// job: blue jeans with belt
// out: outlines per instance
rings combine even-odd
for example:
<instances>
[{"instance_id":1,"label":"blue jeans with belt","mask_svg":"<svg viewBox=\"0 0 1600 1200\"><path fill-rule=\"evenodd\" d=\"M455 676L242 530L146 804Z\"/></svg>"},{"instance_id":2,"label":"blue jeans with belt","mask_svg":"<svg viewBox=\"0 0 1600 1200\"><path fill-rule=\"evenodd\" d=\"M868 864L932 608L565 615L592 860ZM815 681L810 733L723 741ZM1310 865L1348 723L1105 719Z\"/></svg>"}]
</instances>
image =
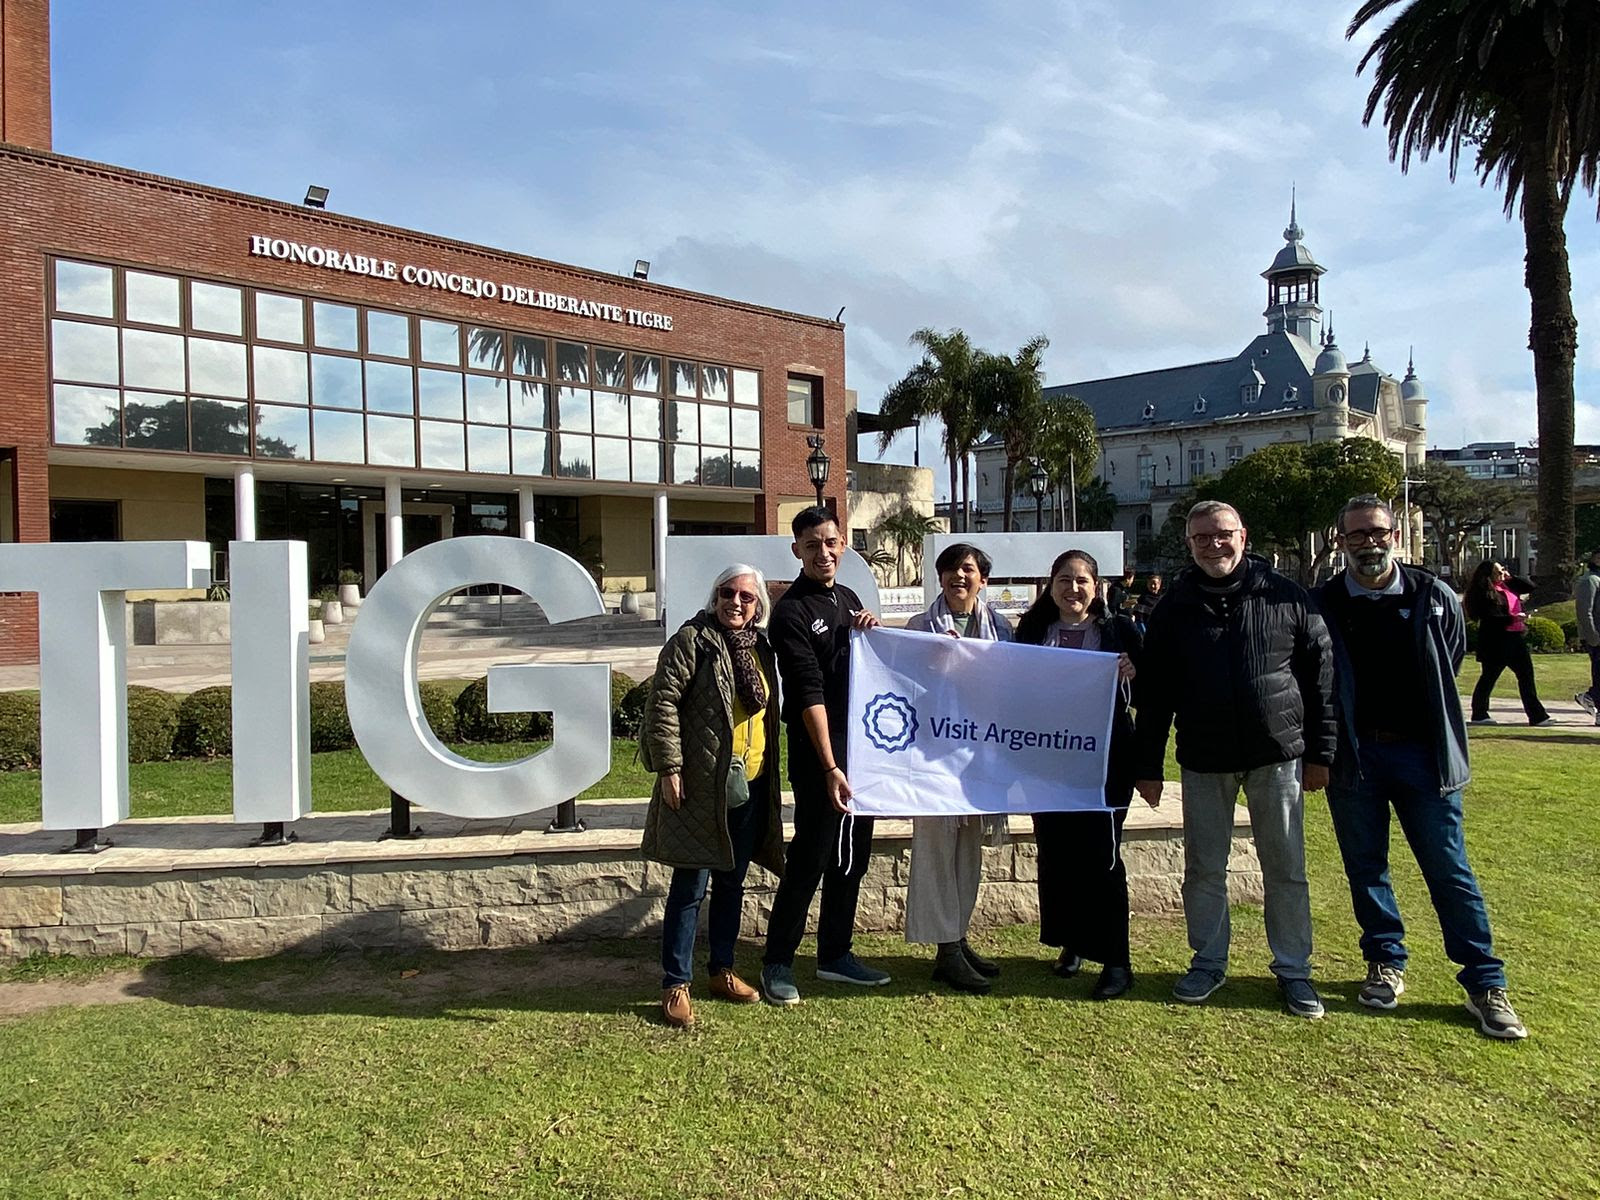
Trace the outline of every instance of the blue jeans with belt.
<instances>
[{"instance_id":1,"label":"blue jeans with belt","mask_svg":"<svg viewBox=\"0 0 1600 1200\"><path fill-rule=\"evenodd\" d=\"M1457 979L1470 994L1506 985L1504 963L1494 953L1486 905L1465 852L1461 791L1440 792L1435 751L1419 741L1382 744L1370 737L1362 742L1359 758L1360 778L1330 781L1328 796L1331 816L1349 882L1355 916L1363 932L1359 943L1365 960L1404 969L1407 961L1403 924L1389 874L1389 816L1392 809L1422 872L1442 929L1446 954L1461 967Z\"/></svg>"},{"instance_id":2,"label":"blue jeans with belt","mask_svg":"<svg viewBox=\"0 0 1600 1200\"><path fill-rule=\"evenodd\" d=\"M700 909L709 889L709 969L713 971L732 966L742 915L745 878L755 846L764 835L769 805L766 777L772 773L764 770L762 777L750 782L750 801L728 811L728 823L734 858L732 869L724 871L675 867L667 896L662 943L663 989L692 981L692 960Z\"/></svg>"}]
</instances>

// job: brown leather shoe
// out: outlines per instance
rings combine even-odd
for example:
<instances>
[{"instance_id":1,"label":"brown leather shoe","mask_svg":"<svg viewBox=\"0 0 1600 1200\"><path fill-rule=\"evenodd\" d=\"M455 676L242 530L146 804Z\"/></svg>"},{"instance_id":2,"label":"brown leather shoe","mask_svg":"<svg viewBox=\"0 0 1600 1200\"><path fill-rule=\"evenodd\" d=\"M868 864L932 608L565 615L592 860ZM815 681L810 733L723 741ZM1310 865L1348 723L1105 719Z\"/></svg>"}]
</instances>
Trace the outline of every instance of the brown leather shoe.
<instances>
[{"instance_id":1,"label":"brown leather shoe","mask_svg":"<svg viewBox=\"0 0 1600 1200\"><path fill-rule=\"evenodd\" d=\"M662 1002L663 1017L667 1025L677 1028L688 1028L694 1024L695 1019L690 999L690 989L688 984L681 984L663 990Z\"/></svg>"},{"instance_id":2,"label":"brown leather shoe","mask_svg":"<svg viewBox=\"0 0 1600 1200\"><path fill-rule=\"evenodd\" d=\"M730 968L722 968L711 971L709 989L713 997L733 1003L757 1003L761 998L757 990L746 983Z\"/></svg>"}]
</instances>

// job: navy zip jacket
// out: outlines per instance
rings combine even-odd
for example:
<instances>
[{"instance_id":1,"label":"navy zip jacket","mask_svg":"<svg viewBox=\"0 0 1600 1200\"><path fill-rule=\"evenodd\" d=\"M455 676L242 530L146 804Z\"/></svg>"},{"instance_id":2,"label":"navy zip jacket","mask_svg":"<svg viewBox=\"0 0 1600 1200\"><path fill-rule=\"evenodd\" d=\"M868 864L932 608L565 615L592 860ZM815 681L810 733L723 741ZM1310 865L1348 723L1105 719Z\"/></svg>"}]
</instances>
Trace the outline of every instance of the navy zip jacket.
<instances>
[{"instance_id":1,"label":"navy zip jacket","mask_svg":"<svg viewBox=\"0 0 1600 1200\"><path fill-rule=\"evenodd\" d=\"M1397 564L1414 596L1410 620L1415 639L1422 686L1427 699L1427 717L1432 728L1441 795L1461 789L1470 781L1467 736L1456 680L1466 651L1464 614L1453 590L1426 570L1405 564ZM1371 602L1349 595L1343 571L1317 590L1315 597L1326 617L1332 639L1335 667L1335 694L1338 717L1338 747L1330 775L1331 788L1351 786L1360 778L1359 741L1355 723L1355 689L1350 657L1343 635L1344 614L1350 605Z\"/></svg>"},{"instance_id":2,"label":"navy zip jacket","mask_svg":"<svg viewBox=\"0 0 1600 1200\"><path fill-rule=\"evenodd\" d=\"M1204 773L1234 773L1300 758L1317 765L1331 765L1336 747L1332 694L1332 660L1326 625L1305 590L1256 555L1247 555L1244 578L1237 591L1216 599L1199 586L1205 575L1194 565L1184 570L1149 619L1135 690L1138 707L1136 730L1138 779L1162 779L1168 730L1176 718L1178 763L1186 769Z\"/></svg>"}]
</instances>

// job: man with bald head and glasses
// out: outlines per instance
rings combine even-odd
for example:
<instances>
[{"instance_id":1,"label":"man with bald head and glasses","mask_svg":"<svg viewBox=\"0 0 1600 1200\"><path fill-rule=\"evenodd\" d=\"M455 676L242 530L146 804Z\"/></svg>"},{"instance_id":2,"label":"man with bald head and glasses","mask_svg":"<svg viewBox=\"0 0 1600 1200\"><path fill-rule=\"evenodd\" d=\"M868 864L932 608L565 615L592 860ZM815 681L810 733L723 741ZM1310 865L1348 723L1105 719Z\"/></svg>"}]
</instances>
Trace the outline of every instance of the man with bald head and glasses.
<instances>
[{"instance_id":1,"label":"man with bald head and glasses","mask_svg":"<svg viewBox=\"0 0 1600 1200\"><path fill-rule=\"evenodd\" d=\"M1393 1010L1405 988L1406 951L1403 924L1389 875L1390 810L1395 815L1426 882L1442 930L1447 955L1461 967L1456 977L1467 995L1465 1006L1486 1036L1511 1040L1528 1036L1508 999L1504 963L1495 955L1485 902L1467 860L1463 832L1462 790L1470 779L1467 737L1456 680L1465 652L1465 620L1454 591L1425 570L1396 561L1395 515L1388 503L1371 495L1352 498L1338 516L1338 538L1347 567L1317 591L1317 598L1329 624L1335 657L1338 746L1328 786L1329 807L1348 879L1368 972L1357 999L1369 1008Z\"/></svg>"},{"instance_id":2,"label":"man with bald head and glasses","mask_svg":"<svg viewBox=\"0 0 1600 1200\"><path fill-rule=\"evenodd\" d=\"M1263 878L1266 934L1283 1003L1290 1014L1316 1020L1325 1012L1311 977L1312 932L1304 849L1302 791L1324 788L1334 751L1331 654L1326 627L1303 588L1246 550L1247 531L1236 509L1218 501L1201 501L1189 511L1185 531L1194 564L1181 572L1149 619L1144 659L1136 682L1138 791L1149 804L1159 803L1168 730L1176 721L1176 754L1182 777L1185 864L1183 898L1192 957L1190 969L1174 986L1173 997L1191 1005L1205 1002L1225 981L1230 941L1227 875L1236 800L1243 789Z\"/></svg>"}]
</instances>

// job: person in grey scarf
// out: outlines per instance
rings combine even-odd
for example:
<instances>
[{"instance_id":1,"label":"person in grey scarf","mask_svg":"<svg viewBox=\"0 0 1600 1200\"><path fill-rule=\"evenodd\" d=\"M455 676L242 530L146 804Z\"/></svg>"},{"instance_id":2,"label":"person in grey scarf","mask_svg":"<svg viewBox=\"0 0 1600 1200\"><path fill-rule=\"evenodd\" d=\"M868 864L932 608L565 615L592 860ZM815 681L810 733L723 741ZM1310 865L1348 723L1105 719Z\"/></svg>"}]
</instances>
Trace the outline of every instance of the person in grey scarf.
<instances>
[{"instance_id":1,"label":"person in grey scarf","mask_svg":"<svg viewBox=\"0 0 1600 1200\"><path fill-rule=\"evenodd\" d=\"M932 978L958 990L982 994L990 989L989 978L1000 973L997 964L973 951L966 934L976 901L981 870L983 844L1002 845L1007 831L1004 815L986 816L930 816L913 818L912 853L905 928L908 943L935 943L938 947ZM970 544L958 543L946 547L935 560L941 591L930 608L910 619L905 628L952 637L1006 642L1013 640L1009 620L980 597L993 564L987 554Z\"/></svg>"}]
</instances>

